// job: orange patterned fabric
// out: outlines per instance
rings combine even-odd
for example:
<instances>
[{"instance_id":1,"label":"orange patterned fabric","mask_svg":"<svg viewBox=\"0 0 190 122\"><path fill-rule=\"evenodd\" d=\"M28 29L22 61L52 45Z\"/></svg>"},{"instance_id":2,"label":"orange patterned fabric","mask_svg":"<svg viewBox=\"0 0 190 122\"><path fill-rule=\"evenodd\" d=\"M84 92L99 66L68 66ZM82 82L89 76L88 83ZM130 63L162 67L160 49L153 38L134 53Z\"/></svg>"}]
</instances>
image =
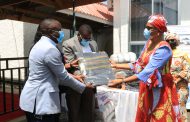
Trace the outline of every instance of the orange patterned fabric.
<instances>
[{"instance_id":1,"label":"orange patterned fabric","mask_svg":"<svg viewBox=\"0 0 190 122\"><path fill-rule=\"evenodd\" d=\"M138 103L136 118L135 122L180 122L180 117L178 111L178 106L177 93L176 88L173 82L172 76L169 71L171 60L164 66L162 74L162 79L163 87L160 88L161 90L159 101L155 108L153 110L153 97L154 99L152 88L157 86L158 79L155 76L157 71L154 72L152 76L150 76L150 78L152 82L149 84L142 82L140 82L139 96ZM138 61L144 61L138 63L141 64L142 67L144 67L148 64L150 56L151 55L143 56L144 51L141 56L144 58ZM161 42L157 48L152 51L152 53L153 55L156 50L156 49L162 46L169 46L167 42L163 41L164 42Z\"/></svg>"}]
</instances>

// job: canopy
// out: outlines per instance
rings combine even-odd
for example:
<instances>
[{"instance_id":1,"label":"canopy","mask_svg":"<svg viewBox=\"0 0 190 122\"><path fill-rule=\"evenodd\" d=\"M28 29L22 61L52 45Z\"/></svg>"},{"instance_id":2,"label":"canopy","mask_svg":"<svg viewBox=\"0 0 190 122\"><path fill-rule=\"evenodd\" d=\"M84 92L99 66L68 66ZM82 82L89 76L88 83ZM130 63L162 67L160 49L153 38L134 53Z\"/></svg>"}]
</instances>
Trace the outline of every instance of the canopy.
<instances>
[{"instance_id":1,"label":"canopy","mask_svg":"<svg viewBox=\"0 0 190 122\"><path fill-rule=\"evenodd\" d=\"M16 20L33 23L39 24L42 19L50 17L53 18L58 19L62 24L64 28L68 28L68 29L72 28L73 21L73 16L57 12L56 11L68 8L72 8L73 4L73 0L0 0L0 19L9 19ZM91 25L95 28L100 28L104 25L93 21L81 18L76 18L77 24L78 25L80 25L84 23L84 22ZM85 5L89 4L94 3L105 1L106 0L75 0L75 6Z\"/></svg>"}]
</instances>

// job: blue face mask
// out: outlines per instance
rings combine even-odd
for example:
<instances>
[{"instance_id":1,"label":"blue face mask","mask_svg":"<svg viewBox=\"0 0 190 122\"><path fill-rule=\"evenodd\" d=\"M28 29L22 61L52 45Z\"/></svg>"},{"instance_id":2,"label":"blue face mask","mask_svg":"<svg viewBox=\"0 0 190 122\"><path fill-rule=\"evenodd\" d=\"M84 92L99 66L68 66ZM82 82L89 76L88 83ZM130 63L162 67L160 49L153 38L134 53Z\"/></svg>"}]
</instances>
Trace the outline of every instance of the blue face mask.
<instances>
[{"instance_id":1,"label":"blue face mask","mask_svg":"<svg viewBox=\"0 0 190 122\"><path fill-rule=\"evenodd\" d=\"M59 31L59 37L57 39L58 43L62 43L64 36L64 32L63 31Z\"/></svg>"},{"instance_id":2,"label":"blue face mask","mask_svg":"<svg viewBox=\"0 0 190 122\"><path fill-rule=\"evenodd\" d=\"M146 27L144 30L144 36L147 41L150 37L150 32Z\"/></svg>"},{"instance_id":3,"label":"blue face mask","mask_svg":"<svg viewBox=\"0 0 190 122\"><path fill-rule=\"evenodd\" d=\"M89 40L85 39L82 39L80 42L81 45L85 47L89 45Z\"/></svg>"}]
</instances>

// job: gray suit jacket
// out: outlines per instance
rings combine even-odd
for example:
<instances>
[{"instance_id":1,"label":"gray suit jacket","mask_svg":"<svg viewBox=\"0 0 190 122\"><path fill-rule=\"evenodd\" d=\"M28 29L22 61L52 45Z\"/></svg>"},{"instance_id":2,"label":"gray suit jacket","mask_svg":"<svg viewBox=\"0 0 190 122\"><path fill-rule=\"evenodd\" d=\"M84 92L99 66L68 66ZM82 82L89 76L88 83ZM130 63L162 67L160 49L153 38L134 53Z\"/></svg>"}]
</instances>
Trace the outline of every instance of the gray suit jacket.
<instances>
[{"instance_id":1,"label":"gray suit jacket","mask_svg":"<svg viewBox=\"0 0 190 122\"><path fill-rule=\"evenodd\" d=\"M75 52L83 52L83 51L77 36L74 36L74 37L70 39L63 42L63 52L66 59L65 58L66 62L66 63L70 63L72 61L76 59ZM97 52L98 50L97 44L96 41L92 40L91 39L90 44L91 49L93 52Z\"/></svg>"},{"instance_id":2,"label":"gray suit jacket","mask_svg":"<svg viewBox=\"0 0 190 122\"><path fill-rule=\"evenodd\" d=\"M42 36L42 38L35 44L30 53L29 58L29 77L22 91L20 98L20 106L22 110L27 111L32 113L34 111L35 101L36 103L36 114L41 115L48 114L52 114L59 113L60 111L60 106L59 91L58 84L63 84L64 86L68 86L80 93L84 92L85 86L85 85L68 75L67 71L66 71L62 62L61 55L59 51L56 47L54 42L48 38L44 36Z\"/></svg>"},{"instance_id":3,"label":"gray suit jacket","mask_svg":"<svg viewBox=\"0 0 190 122\"><path fill-rule=\"evenodd\" d=\"M65 58L66 63L69 63L76 59L75 51L76 52L83 52L82 47L80 44L80 43L77 36L74 36L74 37L70 39L63 42L63 51ZM93 40L92 39L89 43L89 44L91 48L92 52L97 52L98 50L97 43ZM76 69L70 69L70 72L74 74L81 74L79 70L75 68Z\"/></svg>"}]
</instances>

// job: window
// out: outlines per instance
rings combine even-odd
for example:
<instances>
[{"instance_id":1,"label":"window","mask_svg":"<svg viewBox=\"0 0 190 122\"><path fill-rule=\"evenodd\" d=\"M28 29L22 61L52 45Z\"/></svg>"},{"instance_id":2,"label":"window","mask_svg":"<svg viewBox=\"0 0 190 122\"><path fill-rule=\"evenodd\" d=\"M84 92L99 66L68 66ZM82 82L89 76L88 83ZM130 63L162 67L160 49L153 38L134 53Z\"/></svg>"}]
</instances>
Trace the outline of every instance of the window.
<instances>
[{"instance_id":1,"label":"window","mask_svg":"<svg viewBox=\"0 0 190 122\"><path fill-rule=\"evenodd\" d=\"M153 5L154 9L153 8L154 12L155 13L159 13L164 15L167 20L169 25L176 25L178 22L178 0L153 0L154 2L154 7Z\"/></svg>"},{"instance_id":2,"label":"window","mask_svg":"<svg viewBox=\"0 0 190 122\"><path fill-rule=\"evenodd\" d=\"M151 5L151 0L133 0L131 3L131 8L130 6L131 10L131 41L141 41L145 40L143 34L144 29L148 18L151 14L151 9L152 3Z\"/></svg>"},{"instance_id":3,"label":"window","mask_svg":"<svg viewBox=\"0 0 190 122\"><path fill-rule=\"evenodd\" d=\"M146 41L143 35L143 32L147 21L149 16L153 14L163 14L166 18L168 22L169 25L173 25L177 24L178 20L178 0L131 0L131 4L130 9L131 13L130 16L131 28L130 33L131 37L130 47L131 51L139 55ZM140 42L142 43L137 43Z\"/></svg>"}]
</instances>

